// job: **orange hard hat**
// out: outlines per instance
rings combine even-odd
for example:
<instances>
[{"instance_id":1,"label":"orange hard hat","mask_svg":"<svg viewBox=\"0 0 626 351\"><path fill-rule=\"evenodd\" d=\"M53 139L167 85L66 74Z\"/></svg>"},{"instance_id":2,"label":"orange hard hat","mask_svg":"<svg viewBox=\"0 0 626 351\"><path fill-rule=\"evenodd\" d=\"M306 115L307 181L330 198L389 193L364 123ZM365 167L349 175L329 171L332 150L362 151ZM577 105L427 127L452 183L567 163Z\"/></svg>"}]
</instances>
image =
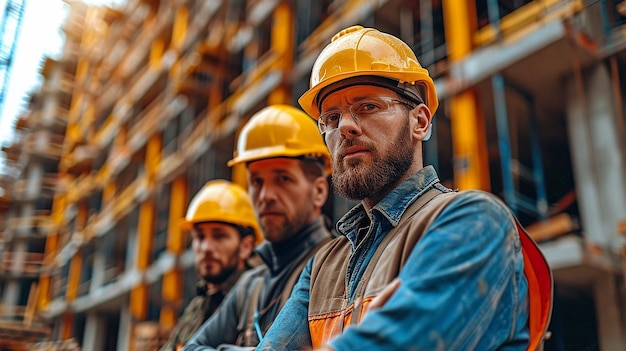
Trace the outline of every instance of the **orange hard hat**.
<instances>
[{"instance_id":1,"label":"orange hard hat","mask_svg":"<svg viewBox=\"0 0 626 351\"><path fill-rule=\"evenodd\" d=\"M297 100L305 112L316 120L320 113L319 106L321 102L320 93L326 88L336 83L351 80L357 81L364 80L362 84L369 84L384 81L383 86L388 87L413 100L426 103L433 116L439 105L434 83L427 70L421 66L415 54L408 45L396 37L373 28L366 28L357 25L345 29L336 34L328 45L322 51L313 65L310 81L310 88Z\"/></svg>"},{"instance_id":2,"label":"orange hard hat","mask_svg":"<svg viewBox=\"0 0 626 351\"><path fill-rule=\"evenodd\" d=\"M234 158L228 162L228 166L264 159L279 157L298 157L302 156L317 157L324 160L327 173L330 173L330 154L316 125L303 111L292 106L278 104L266 107L253 115L243 128L238 138Z\"/></svg>"},{"instance_id":3,"label":"orange hard hat","mask_svg":"<svg viewBox=\"0 0 626 351\"><path fill-rule=\"evenodd\" d=\"M182 228L188 230L192 229L194 224L206 222L220 222L233 224L244 227L250 227L254 230L255 240L257 244L264 240L255 215L251 201L247 193L244 188L234 183L224 180L219 179L207 182L198 193L194 196L189 205L185 218L182 222Z\"/></svg>"}]
</instances>

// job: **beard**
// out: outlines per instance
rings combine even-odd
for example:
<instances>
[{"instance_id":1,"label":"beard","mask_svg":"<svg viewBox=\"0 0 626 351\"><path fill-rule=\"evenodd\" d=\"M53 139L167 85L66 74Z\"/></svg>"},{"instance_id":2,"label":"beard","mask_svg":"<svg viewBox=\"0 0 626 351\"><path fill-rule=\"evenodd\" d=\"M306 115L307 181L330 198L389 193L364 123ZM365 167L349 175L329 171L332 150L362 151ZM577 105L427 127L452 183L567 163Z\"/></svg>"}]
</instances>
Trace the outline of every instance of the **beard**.
<instances>
[{"instance_id":1,"label":"beard","mask_svg":"<svg viewBox=\"0 0 626 351\"><path fill-rule=\"evenodd\" d=\"M264 237L267 241L274 243L280 242L284 240L296 232L295 226L286 218L282 218L282 221L264 221L260 222Z\"/></svg>"},{"instance_id":2,"label":"beard","mask_svg":"<svg viewBox=\"0 0 626 351\"><path fill-rule=\"evenodd\" d=\"M309 190L301 196L303 200L298 204L294 205L295 212L277 210L275 205L271 203L261 208L260 212L266 209L276 209L282 216L270 219L260 219L259 222L263 232L264 238L268 241L275 244L283 242L288 240L294 236L306 225L312 220L311 215L314 210L314 200Z\"/></svg>"},{"instance_id":3,"label":"beard","mask_svg":"<svg viewBox=\"0 0 626 351\"><path fill-rule=\"evenodd\" d=\"M236 271L237 267L233 265L233 266L226 267L221 270L218 274L210 275L206 275L202 277L205 282L217 285L219 285L224 282Z\"/></svg>"},{"instance_id":4,"label":"beard","mask_svg":"<svg viewBox=\"0 0 626 351\"><path fill-rule=\"evenodd\" d=\"M398 135L388 148L386 154L381 154L376 147L370 144L357 143L353 140L346 141L345 147L357 144L366 146L373 157L371 165L367 165L363 159L358 158L345 161L340 158L333 158L333 169L332 180L338 192L343 196L349 199L358 201L385 193L392 189L410 168L414 158L413 148L411 147L410 132L408 128L402 128Z\"/></svg>"}]
</instances>

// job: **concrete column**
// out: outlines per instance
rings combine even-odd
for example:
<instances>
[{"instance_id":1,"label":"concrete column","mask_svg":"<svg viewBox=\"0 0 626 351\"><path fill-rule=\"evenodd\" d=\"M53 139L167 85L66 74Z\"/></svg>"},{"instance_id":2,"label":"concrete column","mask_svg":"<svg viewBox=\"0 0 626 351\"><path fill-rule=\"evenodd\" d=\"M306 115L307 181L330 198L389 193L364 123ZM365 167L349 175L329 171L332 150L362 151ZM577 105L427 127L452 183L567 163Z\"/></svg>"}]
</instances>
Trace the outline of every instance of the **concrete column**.
<instances>
[{"instance_id":1,"label":"concrete column","mask_svg":"<svg viewBox=\"0 0 626 351\"><path fill-rule=\"evenodd\" d=\"M131 211L129 215L129 223L132 223L126 228L128 232L126 240L125 266L126 270L130 270L134 269L135 264L138 253L138 236L137 225L138 211Z\"/></svg>"},{"instance_id":2,"label":"concrete column","mask_svg":"<svg viewBox=\"0 0 626 351\"><path fill-rule=\"evenodd\" d=\"M618 287L615 280L615 276L611 272L607 272L598 276L594 283L593 289L596 312L598 339L601 350L626 350L626 339L623 334L623 322L620 317Z\"/></svg>"},{"instance_id":3,"label":"concrete column","mask_svg":"<svg viewBox=\"0 0 626 351\"><path fill-rule=\"evenodd\" d=\"M624 133L623 126L615 110L615 99L609 70L603 63L598 65L583 73L581 83L574 76L566 83L568 131L579 206L587 240L603 247L609 247L616 252L621 249L621 240L617 232L617 222L623 218L626 205L626 172L624 148L618 136Z\"/></svg>"},{"instance_id":4,"label":"concrete column","mask_svg":"<svg viewBox=\"0 0 626 351\"><path fill-rule=\"evenodd\" d=\"M28 252L28 248L26 242L21 238L17 240L14 240L12 254L11 271L19 275L25 268L26 256Z\"/></svg>"},{"instance_id":5,"label":"concrete column","mask_svg":"<svg viewBox=\"0 0 626 351\"><path fill-rule=\"evenodd\" d=\"M4 291L4 295L2 301L2 314L4 317L8 317L12 316L15 312L14 312L19 296L19 286L16 279L12 279L7 282Z\"/></svg>"},{"instance_id":6,"label":"concrete column","mask_svg":"<svg viewBox=\"0 0 626 351\"><path fill-rule=\"evenodd\" d=\"M41 112L41 121L43 125L47 127L54 125L56 108L59 104L58 97L55 93L54 95L47 96L43 102ZM56 66L48 77L50 84L54 86L59 86L62 79L62 73L58 66Z\"/></svg>"},{"instance_id":7,"label":"concrete column","mask_svg":"<svg viewBox=\"0 0 626 351\"><path fill-rule=\"evenodd\" d=\"M17 306L21 294L28 294L28 291L24 292L21 291L20 286L17 279L9 279L4 283L6 283L4 295L2 298L3 311L3 315L9 316L14 314L14 307ZM12 255L11 259L12 259L10 270L18 274L23 269L24 265L26 250L26 244L23 240L19 239L14 241L13 250L10 254Z\"/></svg>"},{"instance_id":8,"label":"concrete column","mask_svg":"<svg viewBox=\"0 0 626 351\"><path fill-rule=\"evenodd\" d=\"M102 351L105 344L103 337L108 333L102 332L108 329L104 318L96 313L88 313L86 317L86 322L84 334L82 344L82 349L85 350Z\"/></svg>"},{"instance_id":9,"label":"concrete column","mask_svg":"<svg viewBox=\"0 0 626 351\"><path fill-rule=\"evenodd\" d=\"M28 199L35 199L39 197L43 180L44 173L42 164L38 163L31 163L31 164L28 170L26 194Z\"/></svg>"},{"instance_id":10,"label":"concrete column","mask_svg":"<svg viewBox=\"0 0 626 351\"><path fill-rule=\"evenodd\" d=\"M19 224L16 229L16 234L22 237L27 235L32 231L33 217L35 214L34 200L38 198L40 194L43 177L43 168L41 164L30 164L26 171L26 187L24 191L25 198L30 200L22 204L17 212L18 220Z\"/></svg>"},{"instance_id":11,"label":"concrete column","mask_svg":"<svg viewBox=\"0 0 626 351\"><path fill-rule=\"evenodd\" d=\"M132 327L131 319L132 319L128 305L122 304L120 310L120 319L118 335L117 346L116 350L131 350L130 346L131 336L131 325Z\"/></svg>"},{"instance_id":12,"label":"concrete column","mask_svg":"<svg viewBox=\"0 0 626 351\"><path fill-rule=\"evenodd\" d=\"M105 257L102 251L97 249L94 253L94 256L92 282L90 286L90 292L93 292L101 288L104 283L104 271L106 266Z\"/></svg>"}]
</instances>

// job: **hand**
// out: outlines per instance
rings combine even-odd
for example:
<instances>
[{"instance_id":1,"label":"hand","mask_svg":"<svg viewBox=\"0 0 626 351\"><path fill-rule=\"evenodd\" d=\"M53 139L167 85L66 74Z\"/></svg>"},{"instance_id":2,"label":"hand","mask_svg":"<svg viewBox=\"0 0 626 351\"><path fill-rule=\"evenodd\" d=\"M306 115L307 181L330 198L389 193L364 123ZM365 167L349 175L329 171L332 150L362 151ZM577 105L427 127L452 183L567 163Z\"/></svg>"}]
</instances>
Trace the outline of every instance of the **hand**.
<instances>
[{"instance_id":1,"label":"hand","mask_svg":"<svg viewBox=\"0 0 626 351\"><path fill-rule=\"evenodd\" d=\"M395 278L369 303L365 311L366 315L369 311L377 309L383 306L400 285L402 281L398 278Z\"/></svg>"}]
</instances>

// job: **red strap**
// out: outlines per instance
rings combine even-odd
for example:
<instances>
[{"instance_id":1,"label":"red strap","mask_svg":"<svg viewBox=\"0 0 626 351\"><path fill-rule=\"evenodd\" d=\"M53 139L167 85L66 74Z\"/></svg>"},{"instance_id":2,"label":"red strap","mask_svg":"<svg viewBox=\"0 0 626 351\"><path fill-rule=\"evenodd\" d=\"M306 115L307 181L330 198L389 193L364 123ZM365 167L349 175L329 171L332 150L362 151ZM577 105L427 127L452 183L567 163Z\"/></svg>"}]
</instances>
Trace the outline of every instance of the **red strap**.
<instances>
[{"instance_id":1,"label":"red strap","mask_svg":"<svg viewBox=\"0 0 626 351\"><path fill-rule=\"evenodd\" d=\"M551 317L553 298L553 280L551 271L545 258L537 245L525 230L517 222L517 226L520 237L524 259L524 273L528 281L529 301L529 314L530 344L528 350L536 350L543 340Z\"/></svg>"}]
</instances>

